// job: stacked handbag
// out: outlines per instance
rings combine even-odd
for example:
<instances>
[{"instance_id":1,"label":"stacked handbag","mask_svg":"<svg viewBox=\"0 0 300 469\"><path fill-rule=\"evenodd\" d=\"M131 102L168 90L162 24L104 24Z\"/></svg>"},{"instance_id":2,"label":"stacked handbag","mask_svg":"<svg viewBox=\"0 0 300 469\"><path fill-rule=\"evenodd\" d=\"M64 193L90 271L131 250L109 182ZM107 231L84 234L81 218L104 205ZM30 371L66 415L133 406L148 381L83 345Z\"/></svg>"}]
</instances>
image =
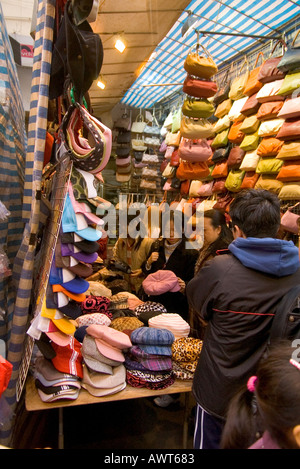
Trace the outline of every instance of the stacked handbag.
<instances>
[{"instance_id":1,"label":"stacked handbag","mask_svg":"<svg viewBox=\"0 0 300 469\"><path fill-rule=\"evenodd\" d=\"M131 134L132 138L131 143L133 159L133 168L135 177L139 179L139 188L146 190L157 191L157 182L160 178L159 169L160 159L157 153L161 143L161 130L154 115L153 114L151 124L146 122L143 116L140 112L131 126Z\"/></svg>"},{"instance_id":2,"label":"stacked handbag","mask_svg":"<svg viewBox=\"0 0 300 469\"><path fill-rule=\"evenodd\" d=\"M122 128L118 127L119 131L117 136L116 157L116 180L121 183L125 183L130 181L132 172L131 142L131 133L130 129ZM126 124L126 120L124 120L124 127ZM121 122L117 123L120 127Z\"/></svg>"}]
</instances>

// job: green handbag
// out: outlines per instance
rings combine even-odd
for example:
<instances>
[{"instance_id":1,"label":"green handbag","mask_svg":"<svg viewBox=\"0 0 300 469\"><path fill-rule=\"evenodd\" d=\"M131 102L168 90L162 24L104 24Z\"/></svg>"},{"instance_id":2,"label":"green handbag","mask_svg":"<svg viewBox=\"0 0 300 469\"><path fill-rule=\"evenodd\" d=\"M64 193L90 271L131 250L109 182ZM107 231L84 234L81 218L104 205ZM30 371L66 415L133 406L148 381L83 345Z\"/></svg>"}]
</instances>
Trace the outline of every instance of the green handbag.
<instances>
[{"instance_id":1,"label":"green handbag","mask_svg":"<svg viewBox=\"0 0 300 469\"><path fill-rule=\"evenodd\" d=\"M214 104L204 98L200 99L194 99L191 97L187 97L184 101L183 105L181 110L183 115L194 118L209 118L214 114L215 110Z\"/></svg>"},{"instance_id":2,"label":"green handbag","mask_svg":"<svg viewBox=\"0 0 300 469\"><path fill-rule=\"evenodd\" d=\"M225 186L229 192L235 192L239 191L241 185L244 177L245 175L245 171L241 170L230 170L227 177L225 182Z\"/></svg>"},{"instance_id":3,"label":"green handbag","mask_svg":"<svg viewBox=\"0 0 300 469\"><path fill-rule=\"evenodd\" d=\"M275 94L283 96L287 96L291 94L300 87L300 71L298 72L290 73L286 74L285 79L284 77L283 82L279 90L279 91Z\"/></svg>"},{"instance_id":4,"label":"green handbag","mask_svg":"<svg viewBox=\"0 0 300 469\"><path fill-rule=\"evenodd\" d=\"M258 130L256 133L244 135L246 136L244 138L240 145L240 148L247 152L248 151L254 151L258 146L260 138L258 135Z\"/></svg>"},{"instance_id":5,"label":"green handbag","mask_svg":"<svg viewBox=\"0 0 300 469\"><path fill-rule=\"evenodd\" d=\"M283 161L276 158L272 158L272 157L268 158L264 157L259 160L256 170L256 173L261 174L278 174L283 164Z\"/></svg>"},{"instance_id":6,"label":"green handbag","mask_svg":"<svg viewBox=\"0 0 300 469\"><path fill-rule=\"evenodd\" d=\"M174 133L178 132L180 130L181 120L181 109L177 109L173 115L172 121L172 125L171 132Z\"/></svg>"},{"instance_id":7,"label":"green handbag","mask_svg":"<svg viewBox=\"0 0 300 469\"><path fill-rule=\"evenodd\" d=\"M228 142L228 140L229 128L225 130L224 130L216 135L211 144L211 147L215 149L218 148L227 146Z\"/></svg>"}]
</instances>

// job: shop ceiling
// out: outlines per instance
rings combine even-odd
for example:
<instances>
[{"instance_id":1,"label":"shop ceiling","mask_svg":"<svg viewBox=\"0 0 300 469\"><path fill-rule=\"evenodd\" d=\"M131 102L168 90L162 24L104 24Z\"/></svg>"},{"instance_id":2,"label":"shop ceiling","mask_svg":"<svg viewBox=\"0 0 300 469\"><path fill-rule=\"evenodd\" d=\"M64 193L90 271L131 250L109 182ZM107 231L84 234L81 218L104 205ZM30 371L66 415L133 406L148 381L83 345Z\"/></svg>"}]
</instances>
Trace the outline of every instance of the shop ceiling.
<instances>
[{"instance_id":1,"label":"shop ceiling","mask_svg":"<svg viewBox=\"0 0 300 469\"><path fill-rule=\"evenodd\" d=\"M149 109L166 97L181 89L186 74L183 68L183 62L190 48L196 43L198 30L199 40L211 54L219 67L257 43L266 44L265 38L277 38L282 36L282 27L300 15L300 0L200 0L186 1L166 0L162 2L158 0L115 0L110 2L106 1L100 3L97 21L92 25L95 32L99 32L104 48L104 58L101 74L106 82L105 90L100 90L95 82L89 90L93 107L97 114L110 110L119 102L131 107ZM121 33L128 46L122 55L114 49L114 41L116 33ZM182 28L191 13L195 21L189 31L183 37Z\"/></svg>"}]
</instances>

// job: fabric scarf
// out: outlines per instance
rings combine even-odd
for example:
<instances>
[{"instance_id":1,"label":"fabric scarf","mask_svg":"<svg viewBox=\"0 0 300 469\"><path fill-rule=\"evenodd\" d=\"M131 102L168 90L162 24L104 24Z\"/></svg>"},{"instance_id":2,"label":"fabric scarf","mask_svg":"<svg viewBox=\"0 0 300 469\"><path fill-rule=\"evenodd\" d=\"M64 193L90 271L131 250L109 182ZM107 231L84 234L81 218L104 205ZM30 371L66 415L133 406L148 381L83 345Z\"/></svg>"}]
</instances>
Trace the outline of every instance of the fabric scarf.
<instances>
[{"instance_id":1,"label":"fabric scarf","mask_svg":"<svg viewBox=\"0 0 300 469\"><path fill-rule=\"evenodd\" d=\"M166 261L167 262L172 254L179 245L181 242L181 238L177 243L171 244L169 244L167 240L165 240L164 249L164 250Z\"/></svg>"}]
</instances>

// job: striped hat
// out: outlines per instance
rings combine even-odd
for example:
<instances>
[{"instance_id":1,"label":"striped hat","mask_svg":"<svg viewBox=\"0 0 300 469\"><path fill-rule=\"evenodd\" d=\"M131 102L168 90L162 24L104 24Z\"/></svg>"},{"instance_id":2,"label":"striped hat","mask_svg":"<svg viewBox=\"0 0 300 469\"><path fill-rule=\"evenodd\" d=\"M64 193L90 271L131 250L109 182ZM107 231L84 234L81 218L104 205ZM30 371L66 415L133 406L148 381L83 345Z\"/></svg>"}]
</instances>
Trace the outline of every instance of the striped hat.
<instances>
[{"instance_id":1,"label":"striped hat","mask_svg":"<svg viewBox=\"0 0 300 469\"><path fill-rule=\"evenodd\" d=\"M183 337L187 337L190 332L190 326L179 314L175 313L163 313L153 317L149 319L148 323L150 328L165 329L171 331L174 335L176 339Z\"/></svg>"}]
</instances>

